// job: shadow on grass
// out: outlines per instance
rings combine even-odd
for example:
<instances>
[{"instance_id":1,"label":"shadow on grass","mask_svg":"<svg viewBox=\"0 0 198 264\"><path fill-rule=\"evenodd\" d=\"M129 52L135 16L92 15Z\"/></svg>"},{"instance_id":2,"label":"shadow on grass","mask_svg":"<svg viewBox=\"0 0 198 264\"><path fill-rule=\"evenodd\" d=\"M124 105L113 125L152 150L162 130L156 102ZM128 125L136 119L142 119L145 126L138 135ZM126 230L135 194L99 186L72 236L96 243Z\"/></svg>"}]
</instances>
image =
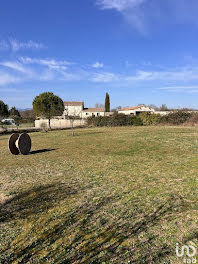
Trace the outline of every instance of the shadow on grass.
<instances>
[{"instance_id":1,"label":"shadow on grass","mask_svg":"<svg viewBox=\"0 0 198 264\"><path fill-rule=\"evenodd\" d=\"M51 148L49 149L43 149L32 151L31 150L30 154L37 154L47 152L53 151L58 149Z\"/></svg>"},{"instance_id":2,"label":"shadow on grass","mask_svg":"<svg viewBox=\"0 0 198 264\"><path fill-rule=\"evenodd\" d=\"M153 227L157 227L160 233L160 221L166 219L187 208L181 197L171 197L164 203L158 205L152 213L140 215L137 208L133 210L129 215L119 214L110 219L110 213L112 205L120 202L119 197L111 196L101 197L96 203L94 195L93 195L69 212L64 212L55 219L49 221L47 226L37 226L37 233L32 230L26 235L34 238L30 240L26 238L26 243L17 246L17 252L13 247L11 254L5 256L9 263L20 260L20 263L80 263L84 264L91 263L152 263L158 263L165 260L172 250L169 246L159 240L159 234L152 231ZM59 200L65 199L70 195L79 192L74 188L69 188L64 185L51 185L38 188L32 190L24 193L14 198L2 207L1 221L6 221L19 218L24 218L32 214L36 214L40 212L44 212L55 204ZM136 240L133 246L125 240ZM38 252L45 250L45 256L41 256ZM138 238L142 234L146 234L143 239ZM5 250L2 254L6 252L11 248ZM52 246L56 244L55 248Z\"/></svg>"},{"instance_id":3,"label":"shadow on grass","mask_svg":"<svg viewBox=\"0 0 198 264\"><path fill-rule=\"evenodd\" d=\"M30 189L19 194L9 200L0 206L0 223L12 220L24 219L32 215L36 215L39 213L44 212L51 208L53 208L56 204L72 195L77 193L78 191L77 187L59 183L58 184L54 184L41 186Z\"/></svg>"}]
</instances>

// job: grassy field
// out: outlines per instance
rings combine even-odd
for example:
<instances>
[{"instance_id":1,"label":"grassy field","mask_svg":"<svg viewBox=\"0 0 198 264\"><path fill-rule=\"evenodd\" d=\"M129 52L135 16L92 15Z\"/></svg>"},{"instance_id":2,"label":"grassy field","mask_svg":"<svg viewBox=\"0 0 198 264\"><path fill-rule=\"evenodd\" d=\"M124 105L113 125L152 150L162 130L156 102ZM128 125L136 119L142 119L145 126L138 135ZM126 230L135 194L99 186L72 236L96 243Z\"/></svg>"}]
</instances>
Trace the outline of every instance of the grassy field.
<instances>
[{"instance_id":1,"label":"grassy field","mask_svg":"<svg viewBox=\"0 0 198 264\"><path fill-rule=\"evenodd\" d=\"M71 137L71 131L53 131L46 133L30 133L33 143L31 156L12 156L8 151L7 146L8 134L0 137L0 263L86 263L140 263L183 263L183 258L176 258L175 249L177 241L183 245L193 242L198 248L198 128L178 127L125 127L117 128L75 129L75 136Z\"/></svg>"},{"instance_id":2,"label":"grassy field","mask_svg":"<svg viewBox=\"0 0 198 264\"><path fill-rule=\"evenodd\" d=\"M7 129L10 128L24 128L29 127L27 128L32 127L34 127L34 123L24 123L20 124L18 126L14 125L0 125L0 127Z\"/></svg>"}]
</instances>

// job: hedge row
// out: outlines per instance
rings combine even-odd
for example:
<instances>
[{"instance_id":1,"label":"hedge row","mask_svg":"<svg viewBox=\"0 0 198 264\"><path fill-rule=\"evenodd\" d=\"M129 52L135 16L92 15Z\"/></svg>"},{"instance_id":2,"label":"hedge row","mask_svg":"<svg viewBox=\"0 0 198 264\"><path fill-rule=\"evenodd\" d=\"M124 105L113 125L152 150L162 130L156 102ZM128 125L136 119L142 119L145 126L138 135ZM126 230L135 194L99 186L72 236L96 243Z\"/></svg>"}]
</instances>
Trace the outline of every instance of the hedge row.
<instances>
[{"instance_id":1,"label":"hedge row","mask_svg":"<svg viewBox=\"0 0 198 264\"><path fill-rule=\"evenodd\" d=\"M169 114L165 116L161 116L158 114L153 114L145 112L142 113L137 116L130 116L122 114L114 113L113 116L106 116L92 117L88 118L88 125L97 126L97 127L108 126L131 126L129 125L138 126L145 126L156 125L161 123L164 124L168 124L177 125L185 123L188 120L193 116L193 113L191 113L183 111L179 111L175 112L172 112Z\"/></svg>"},{"instance_id":2,"label":"hedge row","mask_svg":"<svg viewBox=\"0 0 198 264\"><path fill-rule=\"evenodd\" d=\"M194 115L196 115L193 112L189 113L191 112L180 111L176 111L178 112L173 112L167 115L162 117L161 119L161 123L166 123L176 125L182 124L189 120Z\"/></svg>"},{"instance_id":3,"label":"hedge row","mask_svg":"<svg viewBox=\"0 0 198 264\"><path fill-rule=\"evenodd\" d=\"M106 126L126 126L130 125L139 126L143 125L143 124L142 120L138 117L134 116L129 116L121 114L116 114L116 113L112 115L114 116L106 116L92 117L88 118L88 125L91 125L99 127Z\"/></svg>"}]
</instances>

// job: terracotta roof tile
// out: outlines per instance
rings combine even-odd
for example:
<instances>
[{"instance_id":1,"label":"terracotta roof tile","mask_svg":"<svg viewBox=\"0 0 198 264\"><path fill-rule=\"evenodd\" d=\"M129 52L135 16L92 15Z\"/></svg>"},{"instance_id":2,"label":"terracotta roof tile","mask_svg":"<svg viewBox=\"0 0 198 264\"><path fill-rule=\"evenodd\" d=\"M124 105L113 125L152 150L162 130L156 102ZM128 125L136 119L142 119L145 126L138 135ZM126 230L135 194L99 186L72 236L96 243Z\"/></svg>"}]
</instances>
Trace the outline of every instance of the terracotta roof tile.
<instances>
[{"instance_id":1,"label":"terracotta roof tile","mask_svg":"<svg viewBox=\"0 0 198 264\"><path fill-rule=\"evenodd\" d=\"M69 101L65 101L64 104L64 106L81 106L85 103L81 102L77 102L73 101L75 102Z\"/></svg>"},{"instance_id":2,"label":"terracotta roof tile","mask_svg":"<svg viewBox=\"0 0 198 264\"><path fill-rule=\"evenodd\" d=\"M104 108L86 108L82 111L87 112L104 112Z\"/></svg>"},{"instance_id":3,"label":"terracotta roof tile","mask_svg":"<svg viewBox=\"0 0 198 264\"><path fill-rule=\"evenodd\" d=\"M120 111L133 110L141 108L143 106L135 106L133 107L126 107L119 110Z\"/></svg>"}]
</instances>

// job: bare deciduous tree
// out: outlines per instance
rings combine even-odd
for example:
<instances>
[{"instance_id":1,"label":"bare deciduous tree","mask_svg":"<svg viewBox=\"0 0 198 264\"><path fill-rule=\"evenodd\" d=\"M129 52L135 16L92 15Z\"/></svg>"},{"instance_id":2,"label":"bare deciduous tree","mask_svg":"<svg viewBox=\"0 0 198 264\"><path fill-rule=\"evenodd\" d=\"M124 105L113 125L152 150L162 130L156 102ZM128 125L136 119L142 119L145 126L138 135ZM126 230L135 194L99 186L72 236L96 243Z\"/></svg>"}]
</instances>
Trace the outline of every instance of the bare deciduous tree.
<instances>
[{"instance_id":1,"label":"bare deciduous tree","mask_svg":"<svg viewBox=\"0 0 198 264\"><path fill-rule=\"evenodd\" d=\"M72 130L72 136L74 136L74 121L80 117L78 115L76 109L73 110L72 115L69 114L69 107L67 106L70 106L66 104L65 106L64 113L64 117L70 121L70 125Z\"/></svg>"},{"instance_id":2,"label":"bare deciduous tree","mask_svg":"<svg viewBox=\"0 0 198 264\"><path fill-rule=\"evenodd\" d=\"M97 108L104 108L104 104L98 103L96 103L95 106Z\"/></svg>"}]
</instances>

